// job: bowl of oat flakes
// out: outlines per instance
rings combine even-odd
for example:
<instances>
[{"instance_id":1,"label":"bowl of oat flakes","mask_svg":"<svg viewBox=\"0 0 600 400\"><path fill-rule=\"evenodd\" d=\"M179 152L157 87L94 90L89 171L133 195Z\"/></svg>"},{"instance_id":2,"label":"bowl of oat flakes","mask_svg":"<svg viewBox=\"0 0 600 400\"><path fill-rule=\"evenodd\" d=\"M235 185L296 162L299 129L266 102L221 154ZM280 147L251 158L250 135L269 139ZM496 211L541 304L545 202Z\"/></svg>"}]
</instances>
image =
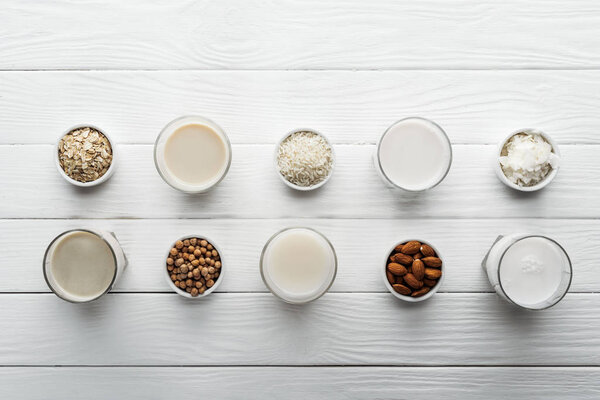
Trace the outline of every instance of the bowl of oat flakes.
<instances>
[{"instance_id":1,"label":"bowl of oat flakes","mask_svg":"<svg viewBox=\"0 0 600 400\"><path fill-rule=\"evenodd\" d=\"M64 132L57 142L55 150L55 161L61 176L71 184L82 187L96 186L108 180L113 173L115 164L114 153L114 144L105 132L96 126L87 124L82 124L73 127Z\"/></svg>"}]
</instances>

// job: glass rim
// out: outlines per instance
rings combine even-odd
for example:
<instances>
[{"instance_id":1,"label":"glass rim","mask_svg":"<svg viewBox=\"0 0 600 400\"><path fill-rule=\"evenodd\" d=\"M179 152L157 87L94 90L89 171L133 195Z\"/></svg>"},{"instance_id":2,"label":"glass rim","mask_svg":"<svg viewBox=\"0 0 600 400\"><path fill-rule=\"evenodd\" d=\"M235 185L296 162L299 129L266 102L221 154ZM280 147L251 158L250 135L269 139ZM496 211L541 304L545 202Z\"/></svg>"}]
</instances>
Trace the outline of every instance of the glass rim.
<instances>
[{"instance_id":1,"label":"glass rim","mask_svg":"<svg viewBox=\"0 0 600 400\"><path fill-rule=\"evenodd\" d=\"M572 282L573 271L571 259L565 249L555 240L543 235L526 235L516 240L507 247L502 253L499 259L497 271L498 285L503 294L510 303L527 310L538 311L547 309L557 304L565 297L569 290ZM502 280L500 278L500 271L504 257L508 250L515 244L527 238L542 238L550 241L556 245L560 249L567 259L567 264L569 268L569 281L563 293L558 298L558 299L547 306L540 308L536 308L520 304L511 298L506 292L502 284Z\"/></svg>"},{"instance_id":2,"label":"glass rim","mask_svg":"<svg viewBox=\"0 0 600 400\"><path fill-rule=\"evenodd\" d=\"M334 247L327 237L315 229L302 226L294 226L281 229L272 235L267 241L263 247L260 258L259 267L262 280L265 285L274 296L283 301L290 304L306 304L318 299L328 292L334 282L337 275L338 261L336 252ZM331 249L333 256L333 274L331 277L330 281L321 293L314 297L306 301L294 301L286 299L275 293L265 277L264 268L264 257L267 250L272 241L278 236L286 231L295 230L295 229L308 230L323 238Z\"/></svg>"},{"instance_id":3,"label":"glass rim","mask_svg":"<svg viewBox=\"0 0 600 400\"><path fill-rule=\"evenodd\" d=\"M453 157L452 144L445 130L437 123L427 118L413 116L403 118L391 124L384 132L379 139L377 144L376 153L377 157L376 158L377 164L381 173L388 183L389 182L394 187L405 191L418 193L429 190L437 186L445 179L449 172L453 161ZM422 189L409 189L395 183L386 173L382 166L380 156L380 151L383 140L390 130L393 127L398 124L407 120L411 120L413 119L424 121L431 124L439 130L448 145L449 151L449 157L448 164L445 171L436 182L432 185Z\"/></svg>"},{"instance_id":4,"label":"glass rim","mask_svg":"<svg viewBox=\"0 0 600 400\"><path fill-rule=\"evenodd\" d=\"M65 231L56 236L48 245L44 254L42 266L44 278L47 285L54 294L61 299L75 304L88 303L98 299L110 291L116 279L118 270L118 261L114 250L109 242L105 239L96 231L85 229L76 228ZM105 291L93 298L82 301L76 301L65 297L59 294L50 283L46 270L47 260L49 252L53 245L62 237L72 232L86 232L94 235L103 241L109 248L113 257L114 265L114 273L110 283Z\"/></svg>"},{"instance_id":5,"label":"glass rim","mask_svg":"<svg viewBox=\"0 0 600 400\"><path fill-rule=\"evenodd\" d=\"M232 161L232 150L231 143L228 136L221 126L208 118L197 115L185 115L174 119L167 123L160 131L154 143L153 154L153 158L156 169L163 181L174 189L184 193L195 194L203 193L213 188L223 180L229 171ZM215 130L225 143L227 151L227 163L219 178L211 184L200 189L196 188L191 190L187 190L177 186L172 183L173 178L169 176L164 172L159 164L158 157L158 149L159 143L168 130L176 123L186 120L186 119L197 120L212 128L216 128ZM193 185L185 184L186 186L193 187Z\"/></svg>"}]
</instances>

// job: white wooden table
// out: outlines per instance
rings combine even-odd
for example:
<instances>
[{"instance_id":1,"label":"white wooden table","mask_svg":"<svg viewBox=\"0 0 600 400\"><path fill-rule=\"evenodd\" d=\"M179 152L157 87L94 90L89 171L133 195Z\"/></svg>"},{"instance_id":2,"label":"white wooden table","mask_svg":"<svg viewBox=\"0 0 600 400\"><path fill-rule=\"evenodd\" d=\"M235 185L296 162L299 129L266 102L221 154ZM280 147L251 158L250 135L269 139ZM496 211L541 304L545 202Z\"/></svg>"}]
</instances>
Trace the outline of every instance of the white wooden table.
<instances>
[{"instance_id":1,"label":"white wooden table","mask_svg":"<svg viewBox=\"0 0 600 400\"><path fill-rule=\"evenodd\" d=\"M265 1L261 0L128 1L2 0L0 14L0 398L7 399L387 398L464 399L600 399L600 2L593 0L550 1L438 0ZM479 264L496 235L520 231L548 234L565 246L574 263L574 276L569 295L553 309L536 313L518 312L494 295ZM91 305L71 305L51 295L42 277L41 260L47 243L61 231L77 227L106 228L116 233L131 263L113 292ZM190 197L178 193L161 181L152 161L153 142L160 129L173 118L196 113L215 120L230 134L234 155L230 174L211 194ZM328 295L305 307L285 305L265 290L257 269L261 248L272 233L291 224L315 227L332 240L340 260L338 276ZM371 165L375 140L393 121L411 114L431 118L443 126L453 142L454 162L447 180L427 194L409 195L386 190ZM564 163L555 182L538 194L523 196L504 187L494 176L491 164L496 143L510 131L525 127L541 127L559 143ZM411 236L427 238L445 254L447 276L439 293L423 304L405 305L388 294L377 270L383 253L392 242ZM121 160L114 177L96 190L78 190L63 181L53 165L52 142L70 125L87 122L99 125L117 141ZM187 301L169 290L162 274L163 254L174 239L188 233L204 233L217 242L228 259L228 272L219 291L202 301ZM313 194L292 193L276 178L271 161L274 144L285 132L302 125L322 130L334 142L338 164L331 182Z\"/></svg>"}]
</instances>

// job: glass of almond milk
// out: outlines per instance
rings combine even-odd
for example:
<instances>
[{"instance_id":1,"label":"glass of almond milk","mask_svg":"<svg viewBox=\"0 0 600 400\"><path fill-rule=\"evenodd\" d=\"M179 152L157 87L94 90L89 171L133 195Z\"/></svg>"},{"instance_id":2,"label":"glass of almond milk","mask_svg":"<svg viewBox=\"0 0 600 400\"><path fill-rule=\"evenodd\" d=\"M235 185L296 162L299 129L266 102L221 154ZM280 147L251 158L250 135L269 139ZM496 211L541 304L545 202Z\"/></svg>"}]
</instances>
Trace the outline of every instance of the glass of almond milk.
<instances>
[{"instance_id":1,"label":"glass of almond milk","mask_svg":"<svg viewBox=\"0 0 600 400\"><path fill-rule=\"evenodd\" d=\"M335 279L337 268L337 258L334 248L327 238L312 228L297 227L285 229L277 233L268 240L263 249L260 261L260 267L261 275L265 284L274 295L286 302L296 304L308 303L322 296L330 287Z\"/></svg>"},{"instance_id":2,"label":"glass of almond milk","mask_svg":"<svg viewBox=\"0 0 600 400\"><path fill-rule=\"evenodd\" d=\"M424 191L432 188L439 184L448 174L452 161L452 148L448 137L442 128L434 122L424 118L416 117L409 117L396 122L386 130L379 140L374 155L374 161L376 169L381 177L388 186L414 192Z\"/></svg>"},{"instance_id":3,"label":"glass of almond milk","mask_svg":"<svg viewBox=\"0 0 600 400\"><path fill-rule=\"evenodd\" d=\"M116 237L110 232L91 230L77 229L64 232L57 236L49 245L44 256L43 269L45 280L51 290L59 297L64 300L75 303L83 303L95 300L107 293L119 278L128 263Z\"/></svg>"},{"instance_id":4,"label":"glass of almond milk","mask_svg":"<svg viewBox=\"0 0 600 400\"><path fill-rule=\"evenodd\" d=\"M500 297L522 308L533 310L540 310L548 308L558 303L566 294L570 286L572 275L572 267L570 259L562 246L552 239L541 235L513 234L498 237L483 261L482 265L488 276L489 281Z\"/></svg>"},{"instance_id":5,"label":"glass of almond milk","mask_svg":"<svg viewBox=\"0 0 600 400\"><path fill-rule=\"evenodd\" d=\"M157 170L164 181L172 187L186 193L203 193L215 187L226 175L231 164L232 154L231 146L228 137L221 127L209 119L198 116L184 116L173 121L166 125L157 137L154 149L154 159Z\"/></svg>"}]
</instances>

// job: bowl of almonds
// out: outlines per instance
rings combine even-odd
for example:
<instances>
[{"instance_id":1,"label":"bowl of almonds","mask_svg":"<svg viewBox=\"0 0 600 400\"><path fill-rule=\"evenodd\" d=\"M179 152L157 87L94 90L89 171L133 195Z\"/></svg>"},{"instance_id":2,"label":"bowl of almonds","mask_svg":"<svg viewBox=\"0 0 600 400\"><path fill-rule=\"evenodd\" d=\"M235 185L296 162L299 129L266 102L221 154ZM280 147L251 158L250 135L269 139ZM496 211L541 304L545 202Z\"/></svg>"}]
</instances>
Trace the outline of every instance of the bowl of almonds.
<instances>
[{"instance_id":1,"label":"bowl of almonds","mask_svg":"<svg viewBox=\"0 0 600 400\"><path fill-rule=\"evenodd\" d=\"M428 243L420 240L408 240L396 244L386 255L385 265L382 269L384 281L388 290L398 298L410 302L416 302L428 299L439 289L443 275L443 262L438 250Z\"/></svg>"},{"instance_id":2,"label":"bowl of almonds","mask_svg":"<svg viewBox=\"0 0 600 400\"><path fill-rule=\"evenodd\" d=\"M75 126L69 129L59 138L55 150L55 162L62 177L73 185L84 187L94 186L104 182L113 174L115 162L114 157L114 144L105 132L93 125L86 124Z\"/></svg>"},{"instance_id":3,"label":"bowl of almonds","mask_svg":"<svg viewBox=\"0 0 600 400\"><path fill-rule=\"evenodd\" d=\"M166 261L164 269L169 286L177 293L188 298L201 298L206 296L214 291L222 281L222 264L223 262L221 253L216 247L213 242L204 236L194 235L188 235L177 240L170 248L166 256Z\"/></svg>"}]
</instances>

